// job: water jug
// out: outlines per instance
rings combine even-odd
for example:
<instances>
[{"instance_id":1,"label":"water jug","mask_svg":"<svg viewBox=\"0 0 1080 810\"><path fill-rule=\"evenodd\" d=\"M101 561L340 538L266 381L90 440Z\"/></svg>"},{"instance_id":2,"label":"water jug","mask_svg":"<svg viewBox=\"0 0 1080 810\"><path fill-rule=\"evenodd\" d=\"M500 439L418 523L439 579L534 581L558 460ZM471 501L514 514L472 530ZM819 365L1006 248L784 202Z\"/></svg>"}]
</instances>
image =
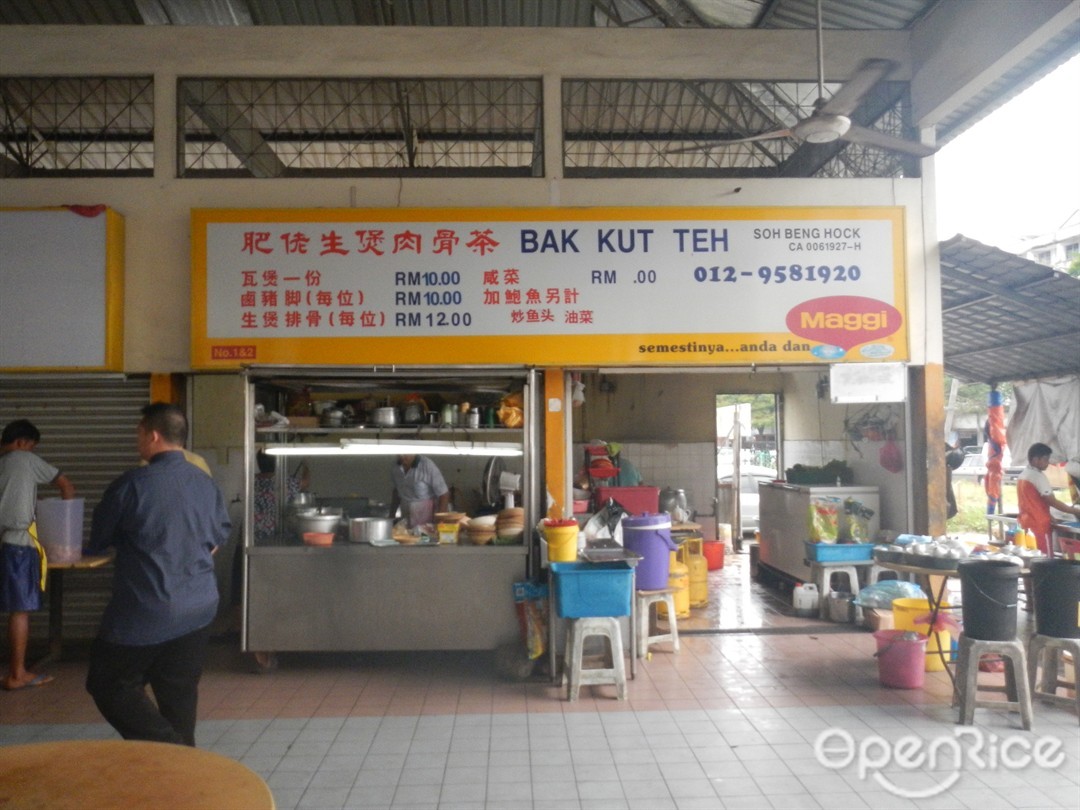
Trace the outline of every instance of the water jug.
<instances>
[{"instance_id":1,"label":"water jug","mask_svg":"<svg viewBox=\"0 0 1080 810\"><path fill-rule=\"evenodd\" d=\"M819 614L820 604L820 595L816 585L812 583L796 584L793 593L793 605L796 616L807 618L815 617Z\"/></svg>"}]
</instances>

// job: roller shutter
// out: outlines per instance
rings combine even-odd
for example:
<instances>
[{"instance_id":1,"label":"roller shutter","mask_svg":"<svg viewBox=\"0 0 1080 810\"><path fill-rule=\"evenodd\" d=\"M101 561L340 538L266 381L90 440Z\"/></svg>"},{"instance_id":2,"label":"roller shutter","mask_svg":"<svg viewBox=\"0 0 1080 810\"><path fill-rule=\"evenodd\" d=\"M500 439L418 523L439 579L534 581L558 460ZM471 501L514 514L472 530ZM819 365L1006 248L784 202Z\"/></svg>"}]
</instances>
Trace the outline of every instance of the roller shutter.
<instances>
[{"instance_id":1,"label":"roller shutter","mask_svg":"<svg viewBox=\"0 0 1080 810\"><path fill-rule=\"evenodd\" d=\"M141 409L149 400L149 376L116 377L97 375L12 375L0 378L0 427L17 418L29 418L39 429L43 437L35 452L67 474L75 486L77 496L85 498L84 537L88 535L92 512L109 483L123 472L139 463L135 432ZM95 635L111 588L112 566L100 570L67 572L65 580L64 638L65 642L90 639ZM32 655L47 638L48 612L43 610L32 616L31 633ZM40 492L46 497L56 495L56 489L45 487Z\"/></svg>"}]
</instances>

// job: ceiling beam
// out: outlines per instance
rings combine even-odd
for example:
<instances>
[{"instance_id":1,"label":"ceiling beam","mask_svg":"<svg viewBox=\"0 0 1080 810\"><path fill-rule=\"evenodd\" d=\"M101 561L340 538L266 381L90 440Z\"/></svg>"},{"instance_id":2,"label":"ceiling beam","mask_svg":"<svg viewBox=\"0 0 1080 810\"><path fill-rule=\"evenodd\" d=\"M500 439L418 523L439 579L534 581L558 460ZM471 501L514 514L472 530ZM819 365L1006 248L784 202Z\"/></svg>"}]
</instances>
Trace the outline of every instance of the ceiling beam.
<instances>
[{"instance_id":1,"label":"ceiling beam","mask_svg":"<svg viewBox=\"0 0 1080 810\"><path fill-rule=\"evenodd\" d=\"M256 178L282 177L286 169L278 156L263 138L252 122L242 115L228 99L224 82L185 82L180 85L179 92L181 102L192 110L214 134L240 161L243 166ZM196 87L205 89L205 95L198 95Z\"/></svg>"}]
</instances>

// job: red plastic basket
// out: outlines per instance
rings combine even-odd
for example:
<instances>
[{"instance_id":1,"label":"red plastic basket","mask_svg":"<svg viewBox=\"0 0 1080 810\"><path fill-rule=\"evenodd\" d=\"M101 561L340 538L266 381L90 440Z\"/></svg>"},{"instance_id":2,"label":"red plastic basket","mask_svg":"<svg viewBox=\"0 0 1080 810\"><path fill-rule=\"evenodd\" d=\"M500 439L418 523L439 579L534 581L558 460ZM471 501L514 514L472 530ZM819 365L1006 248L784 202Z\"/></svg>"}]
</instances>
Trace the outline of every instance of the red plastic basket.
<instances>
[{"instance_id":1,"label":"red plastic basket","mask_svg":"<svg viewBox=\"0 0 1080 810\"><path fill-rule=\"evenodd\" d=\"M1080 539L1076 539L1059 534L1057 537L1058 545L1065 559L1080 560Z\"/></svg>"}]
</instances>

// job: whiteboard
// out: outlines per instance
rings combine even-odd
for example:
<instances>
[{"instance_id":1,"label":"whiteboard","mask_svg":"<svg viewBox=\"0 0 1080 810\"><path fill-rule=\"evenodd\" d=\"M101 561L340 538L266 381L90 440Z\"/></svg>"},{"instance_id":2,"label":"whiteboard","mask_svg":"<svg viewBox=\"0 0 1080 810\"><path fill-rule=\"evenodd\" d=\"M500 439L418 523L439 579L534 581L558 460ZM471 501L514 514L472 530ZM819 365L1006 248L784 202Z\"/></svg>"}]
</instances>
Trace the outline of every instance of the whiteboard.
<instances>
[{"instance_id":1,"label":"whiteboard","mask_svg":"<svg viewBox=\"0 0 1080 810\"><path fill-rule=\"evenodd\" d=\"M89 208L90 216L65 209L0 210L0 369L106 368L117 360L109 352L109 217L104 207Z\"/></svg>"}]
</instances>

